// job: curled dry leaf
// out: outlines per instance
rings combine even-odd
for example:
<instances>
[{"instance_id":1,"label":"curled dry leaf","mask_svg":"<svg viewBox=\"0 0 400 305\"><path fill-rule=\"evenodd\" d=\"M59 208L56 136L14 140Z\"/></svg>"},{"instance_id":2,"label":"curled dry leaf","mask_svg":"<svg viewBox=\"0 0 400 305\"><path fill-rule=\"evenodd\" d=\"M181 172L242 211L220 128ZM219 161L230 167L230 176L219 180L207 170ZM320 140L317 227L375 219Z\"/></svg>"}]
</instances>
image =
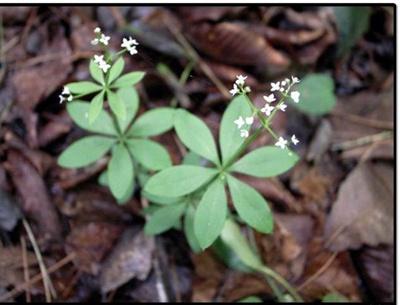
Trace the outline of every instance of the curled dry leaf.
<instances>
[{"instance_id":1,"label":"curled dry leaf","mask_svg":"<svg viewBox=\"0 0 400 305\"><path fill-rule=\"evenodd\" d=\"M187 33L194 46L216 60L230 64L256 66L271 73L282 72L287 68L290 62L286 56L271 47L266 41L263 36L256 33L242 24L227 22L222 22L214 25L205 23L189 28Z\"/></svg>"},{"instance_id":2,"label":"curled dry leaf","mask_svg":"<svg viewBox=\"0 0 400 305\"><path fill-rule=\"evenodd\" d=\"M21 199L21 207L24 214L35 221L39 231L38 236L46 240L49 239L60 240L62 231L61 223L54 205L50 200L45 183L42 178L31 163L18 151L10 149L7 154L7 169L9 172L13 182Z\"/></svg>"},{"instance_id":3,"label":"curled dry leaf","mask_svg":"<svg viewBox=\"0 0 400 305\"><path fill-rule=\"evenodd\" d=\"M382 163L375 164L367 162L359 165L350 173L340 187L337 201L333 205L333 207L327 219L325 230L325 238L326 244L331 250L340 251L347 249L357 249L363 244L374 246L381 244L393 244L394 225L393 218L394 207L393 204L394 199L393 182L393 166Z\"/></svg>"},{"instance_id":4,"label":"curled dry leaf","mask_svg":"<svg viewBox=\"0 0 400 305\"><path fill-rule=\"evenodd\" d=\"M134 278L141 280L146 279L151 269L153 254L155 247L153 237L146 236L142 231L137 232L137 230L131 228L126 230L116 246L114 248L104 263L102 267L99 279L102 293L106 293L117 288Z\"/></svg>"}]
</instances>

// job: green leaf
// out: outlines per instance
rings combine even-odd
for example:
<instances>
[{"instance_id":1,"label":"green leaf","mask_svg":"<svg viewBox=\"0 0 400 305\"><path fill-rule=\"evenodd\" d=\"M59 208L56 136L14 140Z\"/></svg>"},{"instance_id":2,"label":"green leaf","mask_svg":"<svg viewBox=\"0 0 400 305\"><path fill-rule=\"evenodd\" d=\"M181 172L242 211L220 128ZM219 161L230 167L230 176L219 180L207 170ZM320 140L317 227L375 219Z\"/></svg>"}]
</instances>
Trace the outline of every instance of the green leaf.
<instances>
[{"instance_id":1,"label":"green leaf","mask_svg":"<svg viewBox=\"0 0 400 305\"><path fill-rule=\"evenodd\" d=\"M185 209L185 202L181 202L176 204L162 207L155 212L154 212L146 223L144 230L145 234L152 235L159 234L175 226L176 223L182 215Z\"/></svg>"},{"instance_id":2,"label":"green leaf","mask_svg":"<svg viewBox=\"0 0 400 305\"><path fill-rule=\"evenodd\" d=\"M126 87L124 88L118 89L117 94L120 100L124 103L126 111L126 115L125 119L121 119L120 117L117 117L117 119L121 132L126 132L125 131L128 126L132 121L137 112L139 105L139 98L137 92L134 88Z\"/></svg>"},{"instance_id":3,"label":"green leaf","mask_svg":"<svg viewBox=\"0 0 400 305\"><path fill-rule=\"evenodd\" d=\"M217 238L222 230L226 219L228 209L227 208L227 201L224 184L220 179L217 179L208 187L201 200L196 210L194 222L194 226L195 234L200 245L203 250L210 246Z\"/></svg>"},{"instance_id":4,"label":"green leaf","mask_svg":"<svg viewBox=\"0 0 400 305\"><path fill-rule=\"evenodd\" d=\"M235 208L239 215L245 222L258 231L264 233L271 233L273 229L273 217L268 204L262 196L253 188L230 175L228 177L228 183L232 198L233 203Z\"/></svg>"},{"instance_id":5,"label":"green leaf","mask_svg":"<svg viewBox=\"0 0 400 305\"><path fill-rule=\"evenodd\" d=\"M338 57L342 56L349 52L352 48L368 29L369 24L369 20L371 12L371 8L367 6L335 6L334 9L334 13L336 18L336 22L339 34L338 48L337 53Z\"/></svg>"},{"instance_id":6,"label":"green leaf","mask_svg":"<svg viewBox=\"0 0 400 305\"><path fill-rule=\"evenodd\" d=\"M323 297L322 302L327 303L345 303L350 301L345 297L342 295L338 293L329 293Z\"/></svg>"},{"instance_id":7,"label":"green leaf","mask_svg":"<svg viewBox=\"0 0 400 305\"><path fill-rule=\"evenodd\" d=\"M167 151L164 147L157 143L153 141L146 139L130 139L126 141L130 152L138 162L148 169L153 170L161 170L171 166L172 164L170 157Z\"/></svg>"},{"instance_id":8,"label":"green leaf","mask_svg":"<svg viewBox=\"0 0 400 305\"><path fill-rule=\"evenodd\" d=\"M281 174L285 172L294 166L298 160L298 156L294 153L287 149L282 150L282 149L277 147L271 146L266 146L257 149L249 153L243 157L232 166L229 170L261 178L266 177L273 177Z\"/></svg>"},{"instance_id":9,"label":"green leaf","mask_svg":"<svg viewBox=\"0 0 400 305\"><path fill-rule=\"evenodd\" d=\"M216 175L218 174L218 171L214 169L194 166L186 165L180 165L168 168L156 174L149 179L144 188L145 191L155 195L169 197L179 197L190 193L196 190L202 186Z\"/></svg>"},{"instance_id":10,"label":"green leaf","mask_svg":"<svg viewBox=\"0 0 400 305\"><path fill-rule=\"evenodd\" d=\"M166 107L161 107L156 109L150 110L145 113L138 118L131 127L128 133L129 136L142 137L148 137L158 135L167 131L173 127L174 121L175 109Z\"/></svg>"},{"instance_id":11,"label":"green leaf","mask_svg":"<svg viewBox=\"0 0 400 305\"><path fill-rule=\"evenodd\" d=\"M90 108L90 104L86 102L78 101L78 100L67 104L67 110L72 119L80 128L93 132L110 135L117 135L117 132L114 126L112 119L109 114L105 110L101 110L99 115L97 119L92 123L94 124L90 124L87 116Z\"/></svg>"},{"instance_id":12,"label":"green leaf","mask_svg":"<svg viewBox=\"0 0 400 305\"><path fill-rule=\"evenodd\" d=\"M70 83L66 85L73 94L85 95L99 91L103 89L103 87L93 82L87 81L79 81L81 82L76 82Z\"/></svg>"},{"instance_id":13,"label":"green leaf","mask_svg":"<svg viewBox=\"0 0 400 305\"><path fill-rule=\"evenodd\" d=\"M185 110L180 109L176 111L174 127L178 136L185 146L196 153L218 165L220 164L217 149L212 135L209 129L205 123L200 119Z\"/></svg>"},{"instance_id":14,"label":"green leaf","mask_svg":"<svg viewBox=\"0 0 400 305\"><path fill-rule=\"evenodd\" d=\"M101 92L94 97L93 98L90 103L89 113L88 116L89 124L92 125L98 117L100 114L103 108L104 96L104 91L102 90Z\"/></svg>"},{"instance_id":15,"label":"green leaf","mask_svg":"<svg viewBox=\"0 0 400 305\"><path fill-rule=\"evenodd\" d=\"M263 302L262 299L257 296L247 296L249 297L245 297L239 300L238 302L243 303L261 303Z\"/></svg>"},{"instance_id":16,"label":"green leaf","mask_svg":"<svg viewBox=\"0 0 400 305\"><path fill-rule=\"evenodd\" d=\"M115 63L114 63L110 69L109 75L108 78L108 84L110 84L116 79L120 76L124 68L124 61L122 57L119 57Z\"/></svg>"},{"instance_id":17,"label":"green leaf","mask_svg":"<svg viewBox=\"0 0 400 305\"><path fill-rule=\"evenodd\" d=\"M239 95L234 98L226 109L223 115L220 128L219 136L219 140L223 163L226 164L233 155L242 144L244 142L245 138L240 137L240 131L234 123L234 122L240 115L244 118L250 116L252 112L247 100L246 101L247 97L243 95Z\"/></svg>"},{"instance_id":18,"label":"green leaf","mask_svg":"<svg viewBox=\"0 0 400 305\"><path fill-rule=\"evenodd\" d=\"M183 197L167 197L157 196L144 191L141 192L143 198L144 197L146 198L151 202L159 204L164 205L174 204L182 201L183 199Z\"/></svg>"},{"instance_id":19,"label":"green leaf","mask_svg":"<svg viewBox=\"0 0 400 305\"><path fill-rule=\"evenodd\" d=\"M114 148L112 152L112 156L108 166L108 182L112 193L115 197L120 199L125 195L132 183L134 176L134 171L133 164L131 158L127 149L123 144L119 144Z\"/></svg>"},{"instance_id":20,"label":"green leaf","mask_svg":"<svg viewBox=\"0 0 400 305\"><path fill-rule=\"evenodd\" d=\"M218 238L212 245L212 249L215 254L225 265L231 269L237 270L243 272L252 272L253 270L243 262L235 252L220 238Z\"/></svg>"},{"instance_id":21,"label":"green leaf","mask_svg":"<svg viewBox=\"0 0 400 305\"><path fill-rule=\"evenodd\" d=\"M191 151L189 151L184 157L182 161L182 164L189 165L193 165L200 166L204 165L206 160L197 154Z\"/></svg>"},{"instance_id":22,"label":"green leaf","mask_svg":"<svg viewBox=\"0 0 400 305\"><path fill-rule=\"evenodd\" d=\"M144 72L138 71L137 72L133 72L129 73L123 75L114 82L111 87L115 88L115 87L119 88L123 87L127 87L132 86L136 84L142 80L145 74Z\"/></svg>"},{"instance_id":23,"label":"green leaf","mask_svg":"<svg viewBox=\"0 0 400 305\"><path fill-rule=\"evenodd\" d=\"M112 111L116 115L119 120L125 120L126 116L126 110L125 105L118 96L113 92L109 90L107 92L108 101Z\"/></svg>"},{"instance_id":24,"label":"green leaf","mask_svg":"<svg viewBox=\"0 0 400 305\"><path fill-rule=\"evenodd\" d=\"M225 223L225 224L221 233L221 239L226 245L230 247L233 251L240 259L244 264L253 269L257 270L263 267L262 263L258 256L253 251L248 242L241 232L239 227L233 220L228 218Z\"/></svg>"},{"instance_id":25,"label":"green leaf","mask_svg":"<svg viewBox=\"0 0 400 305\"><path fill-rule=\"evenodd\" d=\"M297 88L300 93L300 99L299 103L290 103L298 109L303 112L307 114L314 115L322 115L330 112L335 105L336 99L334 92L334 82L331 76L324 74L309 74L301 81Z\"/></svg>"},{"instance_id":26,"label":"green leaf","mask_svg":"<svg viewBox=\"0 0 400 305\"><path fill-rule=\"evenodd\" d=\"M199 253L201 250L201 248L195 234L194 229L194 221L195 209L192 205L188 205L185 215L184 220L184 232L189 245L194 253Z\"/></svg>"},{"instance_id":27,"label":"green leaf","mask_svg":"<svg viewBox=\"0 0 400 305\"><path fill-rule=\"evenodd\" d=\"M78 140L71 145L62 153L58 159L58 165L69 168L77 168L85 166L90 164L102 157L111 147L114 143L116 141L113 139L100 136L89 136Z\"/></svg>"},{"instance_id":28,"label":"green leaf","mask_svg":"<svg viewBox=\"0 0 400 305\"><path fill-rule=\"evenodd\" d=\"M91 75L93 79L100 83L100 84L104 85L105 83L104 79L104 75L102 71L99 67L94 61L95 60L90 60L89 69Z\"/></svg>"}]
</instances>

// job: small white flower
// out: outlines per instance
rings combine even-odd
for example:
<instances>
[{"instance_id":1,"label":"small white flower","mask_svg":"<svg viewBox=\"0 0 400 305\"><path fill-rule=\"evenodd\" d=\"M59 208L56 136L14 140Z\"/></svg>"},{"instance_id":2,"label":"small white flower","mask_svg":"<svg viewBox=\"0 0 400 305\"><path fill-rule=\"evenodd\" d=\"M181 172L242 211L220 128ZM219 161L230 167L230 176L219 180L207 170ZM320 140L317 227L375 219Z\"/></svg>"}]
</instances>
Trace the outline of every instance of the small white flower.
<instances>
[{"instance_id":1,"label":"small white flower","mask_svg":"<svg viewBox=\"0 0 400 305\"><path fill-rule=\"evenodd\" d=\"M299 83L300 82L298 78L293 76L291 76L292 82L294 84Z\"/></svg>"},{"instance_id":2,"label":"small white flower","mask_svg":"<svg viewBox=\"0 0 400 305\"><path fill-rule=\"evenodd\" d=\"M65 100L65 98L61 95L59 95L59 103L62 104Z\"/></svg>"},{"instance_id":3,"label":"small white flower","mask_svg":"<svg viewBox=\"0 0 400 305\"><path fill-rule=\"evenodd\" d=\"M248 93L252 91L251 90L249 86L246 86L244 89L244 91Z\"/></svg>"},{"instance_id":4,"label":"small white flower","mask_svg":"<svg viewBox=\"0 0 400 305\"><path fill-rule=\"evenodd\" d=\"M281 85L284 86L286 85L286 80L285 80L281 82Z\"/></svg>"},{"instance_id":5,"label":"small white flower","mask_svg":"<svg viewBox=\"0 0 400 305\"><path fill-rule=\"evenodd\" d=\"M271 94L267 96L263 96L264 100L268 103L270 103L276 100L275 96L273 95L275 94Z\"/></svg>"},{"instance_id":6,"label":"small white flower","mask_svg":"<svg viewBox=\"0 0 400 305\"><path fill-rule=\"evenodd\" d=\"M102 44L107 45L108 45L109 39L110 41L110 36L107 36L103 34L101 34L101 38L99 40Z\"/></svg>"},{"instance_id":7,"label":"small white flower","mask_svg":"<svg viewBox=\"0 0 400 305\"><path fill-rule=\"evenodd\" d=\"M233 84L233 89L232 89L229 91L233 97L235 95L240 92L239 91L239 90L236 84Z\"/></svg>"},{"instance_id":8,"label":"small white flower","mask_svg":"<svg viewBox=\"0 0 400 305\"><path fill-rule=\"evenodd\" d=\"M271 92L277 91L280 90L280 82L276 82L276 83L271 82Z\"/></svg>"},{"instance_id":9,"label":"small white flower","mask_svg":"<svg viewBox=\"0 0 400 305\"><path fill-rule=\"evenodd\" d=\"M71 102L73 100L73 96L71 95L69 95L67 99L68 102Z\"/></svg>"},{"instance_id":10,"label":"small white flower","mask_svg":"<svg viewBox=\"0 0 400 305\"><path fill-rule=\"evenodd\" d=\"M247 138L249 136L249 132L246 130L242 129L241 131L240 129L240 136L244 138Z\"/></svg>"},{"instance_id":11,"label":"small white flower","mask_svg":"<svg viewBox=\"0 0 400 305\"><path fill-rule=\"evenodd\" d=\"M71 93L68 87L66 86L64 86L63 89L62 93L60 94L65 95L63 94L67 95L70 95Z\"/></svg>"},{"instance_id":12,"label":"small white flower","mask_svg":"<svg viewBox=\"0 0 400 305\"><path fill-rule=\"evenodd\" d=\"M292 143L295 145L296 145L300 142L299 141L294 134L293 134L291 138Z\"/></svg>"},{"instance_id":13,"label":"small white flower","mask_svg":"<svg viewBox=\"0 0 400 305\"><path fill-rule=\"evenodd\" d=\"M275 144L275 146L282 148L280 149L285 149L287 144L287 139L286 141L283 137L279 137L278 141Z\"/></svg>"},{"instance_id":14,"label":"small white flower","mask_svg":"<svg viewBox=\"0 0 400 305\"><path fill-rule=\"evenodd\" d=\"M139 53L138 52L136 48L136 46L130 46L132 47L128 48L128 50L131 56L132 55Z\"/></svg>"},{"instance_id":15,"label":"small white flower","mask_svg":"<svg viewBox=\"0 0 400 305\"><path fill-rule=\"evenodd\" d=\"M108 64L104 61L99 64L99 68L103 70L104 73L107 73L108 69L111 67L110 64Z\"/></svg>"},{"instance_id":16,"label":"small white flower","mask_svg":"<svg viewBox=\"0 0 400 305\"><path fill-rule=\"evenodd\" d=\"M122 48L126 48L128 52L132 55L137 54L138 52L136 48L137 44L138 45L140 44L134 39L130 36L129 39L125 38L123 38L121 46Z\"/></svg>"},{"instance_id":17,"label":"small white flower","mask_svg":"<svg viewBox=\"0 0 400 305\"><path fill-rule=\"evenodd\" d=\"M233 122L237 125L238 130L239 129L245 124L245 122L242 116L238 116L240 117Z\"/></svg>"},{"instance_id":18,"label":"small white flower","mask_svg":"<svg viewBox=\"0 0 400 305\"><path fill-rule=\"evenodd\" d=\"M97 26L94 30L94 33L100 33L101 31L102 30L98 27Z\"/></svg>"},{"instance_id":19,"label":"small white flower","mask_svg":"<svg viewBox=\"0 0 400 305\"><path fill-rule=\"evenodd\" d=\"M240 86L243 86L247 77L247 76L238 75L237 77L236 75L237 81L236 79L236 84Z\"/></svg>"},{"instance_id":20,"label":"small white flower","mask_svg":"<svg viewBox=\"0 0 400 305\"><path fill-rule=\"evenodd\" d=\"M98 64L99 65L104 61L103 57L105 56L103 55L94 55L94 63Z\"/></svg>"},{"instance_id":21,"label":"small white flower","mask_svg":"<svg viewBox=\"0 0 400 305\"><path fill-rule=\"evenodd\" d=\"M97 45L99 43L99 39L97 38L96 38L92 40L91 43L93 45Z\"/></svg>"},{"instance_id":22,"label":"small white flower","mask_svg":"<svg viewBox=\"0 0 400 305\"><path fill-rule=\"evenodd\" d=\"M290 95L292 99L295 103L298 103L299 101L300 96L300 92L296 91L292 91Z\"/></svg>"},{"instance_id":23,"label":"small white flower","mask_svg":"<svg viewBox=\"0 0 400 305\"><path fill-rule=\"evenodd\" d=\"M275 107L273 106L268 105L270 104L265 104L265 105L261 110L261 112L265 113L266 116L270 116L271 114L271 113Z\"/></svg>"},{"instance_id":24,"label":"small white flower","mask_svg":"<svg viewBox=\"0 0 400 305\"><path fill-rule=\"evenodd\" d=\"M287 107L287 105L283 103L280 105L279 104L279 109L284 112L285 112L285 110Z\"/></svg>"},{"instance_id":25,"label":"small white flower","mask_svg":"<svg viewBox=\"0 0 400 305\"><path fill-rule=\"evenodd\" d=\"M285 90L282 86L279 90L281 92L283 92Z\"/></svg>"},{"instance_id":26,"label":"small white flower","mask_svg":"<svg viewBox=\"0 0 400 305\"><path fill-rule=\"evenodd\" d=\"M254 121L254 117L250 116L252 117L247 117L246 116L245 121L247 125L252 125Z\"/></svg>"}]
</instances>

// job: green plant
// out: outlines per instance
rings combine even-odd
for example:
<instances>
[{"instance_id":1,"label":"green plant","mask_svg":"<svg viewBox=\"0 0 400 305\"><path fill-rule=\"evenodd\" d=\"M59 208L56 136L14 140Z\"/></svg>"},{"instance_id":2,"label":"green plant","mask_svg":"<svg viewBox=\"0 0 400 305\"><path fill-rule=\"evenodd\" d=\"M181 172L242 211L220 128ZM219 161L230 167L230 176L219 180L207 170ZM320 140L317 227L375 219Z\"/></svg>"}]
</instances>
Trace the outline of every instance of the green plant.
<instances>
[{"instance_id":1,"label":"green plant","mask_svg":"<svg viewBox=\"0 0 400 305\"><path fill-rule=\"evenodd\" d=\"M88 81L75 82L66 85L60 97L60 102L68 100L67 110L73 121L81 128L95 134L78 140L68 147L60 156L58 160L59 165L69 168L77 168L89 165L111 151L111 158L107 168L99 179L101 183L109 186L112 193L118 200L122 202L129 198L134 188L135 176L138 170L157 171L169 167L171 163L170 156L164 147L148 138L165 132L173 127L174 109L165 107L148 111L135 120L139 105L139 97L133 86L143 78L144 72L132 72L121 75L124 69L124 60L122 56L126 51L135 54L137 43L126 44L127 41L134 41L124 39L125 49L115 54L106 51L106 59L103 60L104 55L95 55L95 59L90 61L89 69L92 77L96 82ZM106 36L96 29L97 37L91 42L96 43L107 42ZM103 109L106 100L112 112ZM92 96L90 103L86 102L82 98Z\"/></svg>"}]
</instances>

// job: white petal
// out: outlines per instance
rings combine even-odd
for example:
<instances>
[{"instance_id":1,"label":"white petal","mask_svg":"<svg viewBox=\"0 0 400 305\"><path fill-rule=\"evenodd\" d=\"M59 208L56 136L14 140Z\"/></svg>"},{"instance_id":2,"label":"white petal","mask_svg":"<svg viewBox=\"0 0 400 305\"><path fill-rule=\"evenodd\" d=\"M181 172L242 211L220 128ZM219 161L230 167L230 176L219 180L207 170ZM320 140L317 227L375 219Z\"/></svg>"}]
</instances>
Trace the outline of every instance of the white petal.
<instances>
[{"instance_id":1,"label":"white petal","mask_svg":"<svg viewBox=\"0 0 400 305\"><path fill-rule=\"evenodd\" d=\"M292 91L290 97L291 95L292 100L296 103L300 102L299 101L300 96L300 92L296 91Z\"/></svg>"},{"instance_id":2,"label":"white petal","mask_svg":"<svg viewBox=\"0 0 400 305\"><path fill-rule=\"evenodd\" d=\"M246 130L240 130L240 136L246 138L249 136L249 132Z\"/></svg>"},{"instance_id":3,"label":"white petal","mask_svg":"<svg viewBox=\"0 0 400 305\"><path fill-rule=\"evenodd\" d=\"M275 94L271 94L267 96L263 96L264 100L268 103L270 103L276 100L275 96L273 95Z\"/></svg>"},{"instance_id":4,"label":"white petal","mask_svg":"<svg viewBox=\"0 0 400 305\"><path fill-rule=\"evenodd\" d=\"M283 103L283 105L282 103L279 107L280 110L284 112L287 107L287 105Z\"/></svg>"},{"instance_id":5,"label":"white petal","mask_svg":"<svg viewBox=\"0 0 400 305\"><path fill-rule=\"evenodd\" d=\"M102 30L98 27L97 26L94 30L94 33L100 33L101 31Z\"/></svg>"},{"instance_id":6,"label":"white petal","mask_svg":"<svg viewBox=\"0 0 400 305\"><path fill-rule=\"evenodd\" d=\"M294 145L296 145L300 142L299 141L294 134L293 136L292 134L291 140Z\"/></svg>"},{"instance_id":7,"label":"white petal","mask_svg":"<svg viewBox=\"0 0 400 305\"><path fill-rule=\"evenodd\" d=\"M254 117L247 117L246 116L245 121L247 125L252 125L254 121Z\"/></svg>"},{"instance_id":8,"label":"white petal","mask_svg":"<svg viewBox=\"0 0 400 305\"><path fill-rule=\"evenodd\" d=\"M238 116L240 117L233 122L237 125L238 130L239 129L245 124L245 122L242 116Z\"/></svg>"}]
</instances>

